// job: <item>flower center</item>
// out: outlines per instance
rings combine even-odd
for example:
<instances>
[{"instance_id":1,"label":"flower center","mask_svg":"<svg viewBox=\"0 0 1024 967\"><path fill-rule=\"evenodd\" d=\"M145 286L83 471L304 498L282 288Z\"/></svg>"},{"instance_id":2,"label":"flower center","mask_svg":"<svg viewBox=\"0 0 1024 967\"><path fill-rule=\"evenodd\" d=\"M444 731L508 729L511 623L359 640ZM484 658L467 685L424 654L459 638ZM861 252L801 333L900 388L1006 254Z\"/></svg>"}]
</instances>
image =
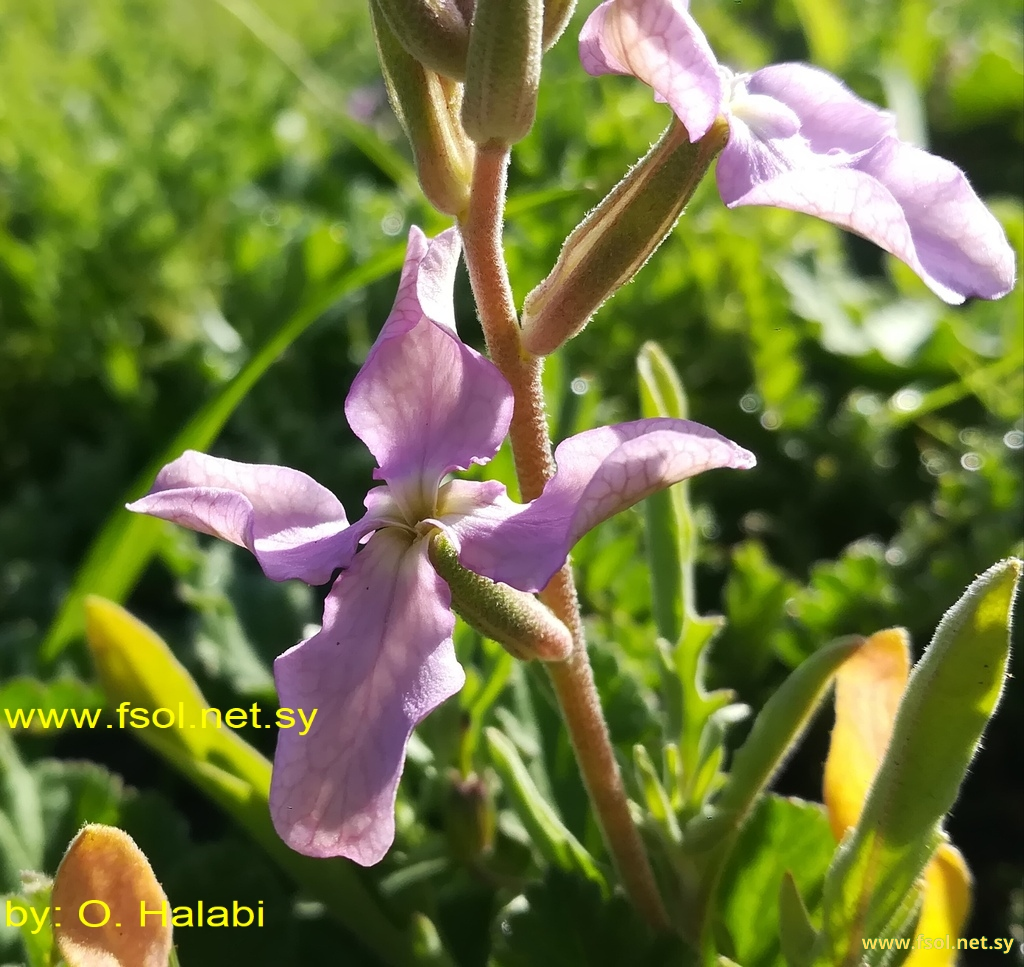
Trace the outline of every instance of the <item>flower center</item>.
<instances>
[{"instance_id":1,"label":"flower center","mask_svg":"<svg viewBox=\"0 0 1024 967\"><path fill-rule=\"evenodd\" d=\"M747 83L752 75L745 73L735 73L724 67L719 67L726 82L725 109L729 114L747 125L756 138L763 141L792 137L800 131L801 123L795 112L777 99L767 95L749 93Z\"/></svg>"}]
</instances>

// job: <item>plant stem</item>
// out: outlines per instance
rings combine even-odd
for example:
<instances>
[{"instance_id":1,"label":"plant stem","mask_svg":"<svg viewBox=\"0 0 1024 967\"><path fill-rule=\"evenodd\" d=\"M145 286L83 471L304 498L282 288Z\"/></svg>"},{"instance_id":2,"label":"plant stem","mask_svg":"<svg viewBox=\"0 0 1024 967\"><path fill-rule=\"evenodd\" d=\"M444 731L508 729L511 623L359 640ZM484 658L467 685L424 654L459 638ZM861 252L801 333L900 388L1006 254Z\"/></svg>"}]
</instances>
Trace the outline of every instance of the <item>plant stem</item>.
<instances>
[{"instance_id":1,"label":"plant stem","mask_svg":"<svg viewBox=\"0 0 1024 967\"><path fill-rule=\"evenodd\" d=\"M504 257L502 234L508 148L485 145L477 151L468 213L460 225L468 268L489 354L512 387L515 405L509 434L522 498L528 501L537 497L555 470L541 384L541 359L524 351ZM541 594L541 598L571 631L574 649L566 661L545 663L560 705L586 787L624 888L641 914L656 928L668 929L670 925L642 841L632 818L589 662L572 570L567 562Z\"/></svg>"}]
</instances>

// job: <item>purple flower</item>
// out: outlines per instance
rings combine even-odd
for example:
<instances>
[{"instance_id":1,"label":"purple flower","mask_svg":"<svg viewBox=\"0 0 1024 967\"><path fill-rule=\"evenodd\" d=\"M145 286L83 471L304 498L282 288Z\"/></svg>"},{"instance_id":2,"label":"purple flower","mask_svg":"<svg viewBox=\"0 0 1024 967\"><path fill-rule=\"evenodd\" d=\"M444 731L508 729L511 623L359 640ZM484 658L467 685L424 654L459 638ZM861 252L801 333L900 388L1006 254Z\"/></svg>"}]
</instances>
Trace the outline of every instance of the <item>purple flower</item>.
<instances>
[{"instance_id":1,"label":"purple flower","mask_svg":"<svg viewBox=\"0 0 1024 967\"><path fill-rule=\"evenodd\" d=\"M344 855L366 866L380 860L394 839L394 801L410 733L420 719L461 688L465 675L454 654L450 591L428 561L428 538L441 527L460 550L461 564L525 591L540 590L565 561L571 547L586 530L655 491L711 467L752 467L754 456L704 426L681 420L645 420L585 432L562 443L555 452L559 470L538 500L524 506L510 500L502 483L448 480L449 472L491 459L507 433L513 406L511 389L492 363L461 342L455 329L452 288L461 242L453 229L430 241L413 227L395 306L348 393L345 409L349 424L377 459L375 477L386 482L367 494L365 516L351 525L339 500L305 474L284 467L244 464L189 451L161 471L148 495L128 506L249 548L270 579L326 583L337 568L344 569L327 596L321 630L275 660L275 677L281 705L319 710L307 735L294 728L279 732L270 798L274 827L293 849L312 856Z\"/></svg>"},{"instance_id":2,"label":"purple flower","mask_svg":"<svg viewBox=\"0 0 1024 967\"><path fill-rule=\"evenodd\" d=\"M1002 229L955 165L898 139L893 115L857 98L832 75L800 63L780 64L748 74L735 74L718 64L708 42L688 11L688 0L609 0L598 7L584 25L579 42L582 65L590 74L630 73L654 88L657 99L668 103L694 142L704 136L720 113L729 119L729 140L717 163L717 185L726 206L768 205L811 214L861 235L907 263L942 300L959 305L966 297L1000 298L1014 286L1016 261Z\"/></svg>"}]
</instances>

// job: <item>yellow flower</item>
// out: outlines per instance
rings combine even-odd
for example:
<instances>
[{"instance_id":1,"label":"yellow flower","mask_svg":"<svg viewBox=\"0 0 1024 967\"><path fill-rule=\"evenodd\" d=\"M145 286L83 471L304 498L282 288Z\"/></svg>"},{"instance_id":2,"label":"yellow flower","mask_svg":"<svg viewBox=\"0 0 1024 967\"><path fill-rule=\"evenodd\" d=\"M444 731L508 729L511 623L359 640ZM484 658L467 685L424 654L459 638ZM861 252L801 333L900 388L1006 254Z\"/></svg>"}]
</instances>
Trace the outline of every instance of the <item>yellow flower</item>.
<instances>
[{"instance_id":1,"label":"yellow flower","mask_svg":"<svg viewBox=\"0 0 1024 967\"><path fill-rule=\"evenodd\" d=\"M824 798L834 836L839 842L849 828L855 826L877 770L883 758L910 671L909 639L903 629L889 629L872 635L841 667L836 677L835 720L824 776ZM961 854L950 842L941 843L925 870L923 906L915 937L953 939L954 950L922 946L912 951L905 967L951 967L956 961L955 941L961 934L970 908L971 875Z\"/></svg>"}]
</instances>

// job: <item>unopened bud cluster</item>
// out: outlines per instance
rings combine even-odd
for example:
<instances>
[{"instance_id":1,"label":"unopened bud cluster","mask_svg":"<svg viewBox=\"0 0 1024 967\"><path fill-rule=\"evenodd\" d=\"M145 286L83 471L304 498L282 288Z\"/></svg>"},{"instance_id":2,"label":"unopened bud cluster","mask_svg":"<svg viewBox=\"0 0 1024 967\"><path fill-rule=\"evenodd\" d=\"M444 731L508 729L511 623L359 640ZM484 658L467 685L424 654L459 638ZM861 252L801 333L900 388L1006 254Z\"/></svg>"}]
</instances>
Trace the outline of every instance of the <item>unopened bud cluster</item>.
<instances>
[{"instance_id":1,"label":"unopened bud cluster","mask_svg":"<svg viewBox=\"0 0 1024 967\"><path fill-rule=\"evenodd\" d=\"M371 15L389 99L411 143L419 181L429 201L441 212L459 217L465 213L476 145L511 145L526 136L534 121L542 52L558 39L574 10L574 0L370 0Z\"/></svg>"}]
</instances>

